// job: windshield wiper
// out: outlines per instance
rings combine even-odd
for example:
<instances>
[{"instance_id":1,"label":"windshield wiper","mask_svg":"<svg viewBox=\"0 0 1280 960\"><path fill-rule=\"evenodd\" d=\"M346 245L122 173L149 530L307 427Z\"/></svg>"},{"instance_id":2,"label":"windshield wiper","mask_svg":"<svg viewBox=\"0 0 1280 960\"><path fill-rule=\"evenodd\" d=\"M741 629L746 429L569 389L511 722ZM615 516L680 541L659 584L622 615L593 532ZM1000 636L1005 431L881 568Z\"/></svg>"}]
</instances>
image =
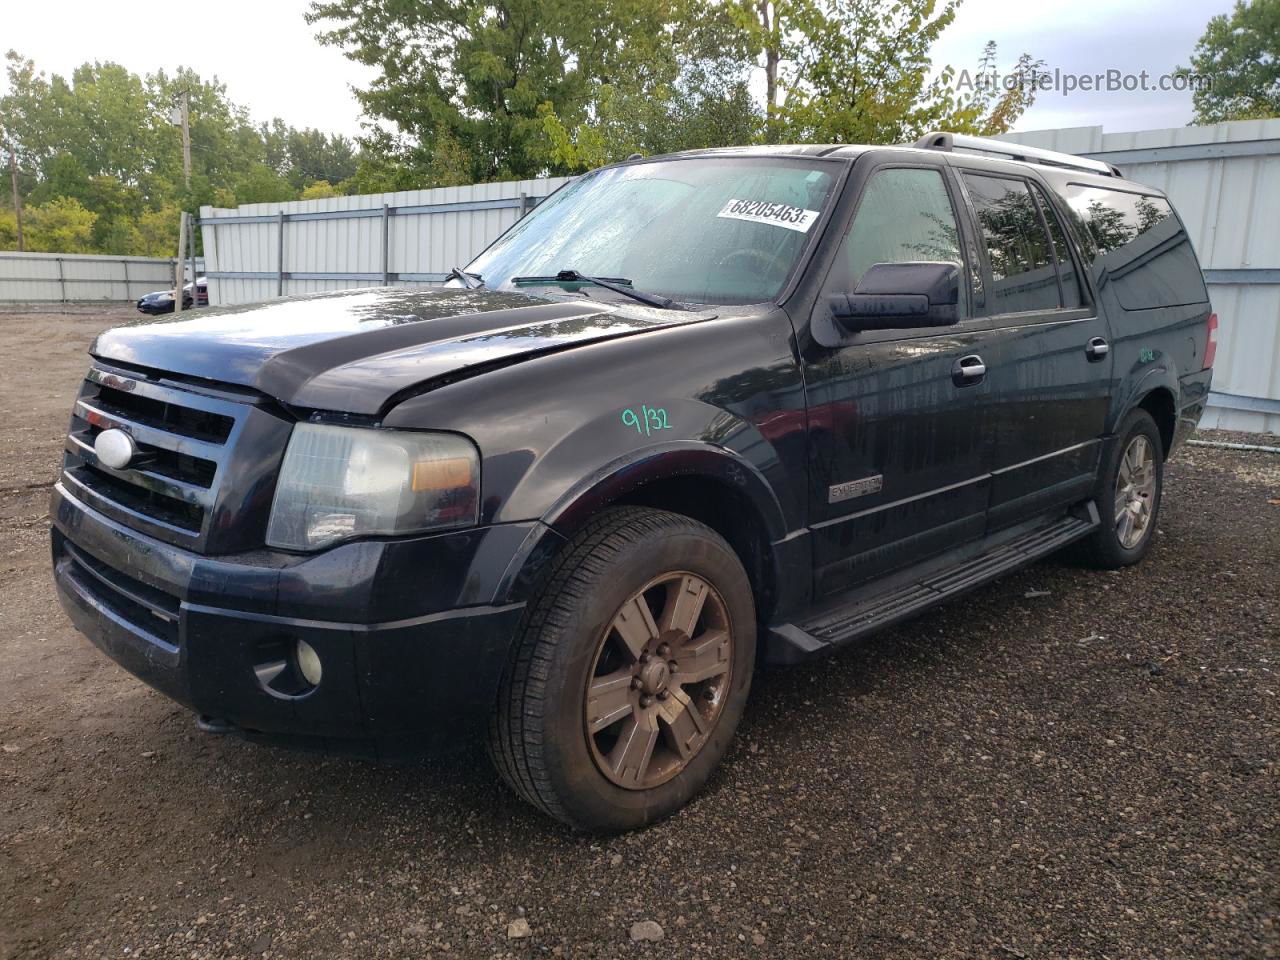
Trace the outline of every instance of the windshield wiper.
<instances>
[{"instance_id":1,"label":"windshield wiper","mask_svg":"<svg viewBox=\"0 0 1280 960\"><path fill-rule=\"evenodd\" d=\"M522 276L512 278L512 284L532 284L543 283L550 284L562 282L586 282L622 294L640 302L663 309L683 310L687 308L668 298L659 295L636 290L630 286L631 281L624 278L602 278L585 275L573 269L560 270L555 276Z\"/></svg>"},{"instance_id":2,"label":"windshield wiper","mask_svg":"<svg viewBox=\"0 0 1280 960\"><path fill-rule=\"evenodd\" d=\"M446 280L456 278L460 280L467 289L479 289L485 286L482 278L478 275L469 273L456 266L452 266L446 276Z\"/></svg>"}]
</instances>

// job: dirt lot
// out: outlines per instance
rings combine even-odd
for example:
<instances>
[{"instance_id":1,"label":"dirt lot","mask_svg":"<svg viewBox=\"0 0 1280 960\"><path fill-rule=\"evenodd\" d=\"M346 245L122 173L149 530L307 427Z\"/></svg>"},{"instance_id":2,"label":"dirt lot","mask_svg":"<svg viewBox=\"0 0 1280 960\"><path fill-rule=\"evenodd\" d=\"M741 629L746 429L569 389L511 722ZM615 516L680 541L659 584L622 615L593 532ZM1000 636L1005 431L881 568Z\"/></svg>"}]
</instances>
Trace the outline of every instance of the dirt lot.
<instances>
[{"instance_id":1,"label":"dirt lot","mask_svg":"<svg viewBox=\"0 0 1280 960\"><path fill-rule=\"evenodd\" d=\"M1108 574L1044 562L834 659L760 677L738 741L708 791L680 816L643 833L603 841L570 834L526 808L503 788L477 753L451 762L394 768L293 754L196 733L191 717L108 662L74 632L55 603L47 569L47 486L55 473L69 408L93 333L131 312L98 310L69 315L0 313L5 372L0 388L0 745L0 955L42 957L344 957L657 956L1096 958L1280 957L1280 735L1280 456L1186 447L1171 465L1158 545L1140 569ZM655 920L666 932L661 943L632 943L628 930L638 920ZM532 936L509 940L508 924L523 914Z\"/></svg>"}]
</instances>

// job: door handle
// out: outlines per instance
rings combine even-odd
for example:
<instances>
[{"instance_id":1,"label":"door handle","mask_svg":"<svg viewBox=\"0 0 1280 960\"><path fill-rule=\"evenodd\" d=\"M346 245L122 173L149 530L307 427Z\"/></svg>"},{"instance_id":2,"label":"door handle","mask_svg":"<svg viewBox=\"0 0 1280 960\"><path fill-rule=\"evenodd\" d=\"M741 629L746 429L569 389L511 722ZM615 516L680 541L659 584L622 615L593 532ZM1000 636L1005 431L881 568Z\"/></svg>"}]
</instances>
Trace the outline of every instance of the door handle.
<instances>
[{"instance_id":1,"label":"door handle","mask_svg":"<svg viewBox=\"0 0 1280 960\"><path fill-rule=\"evenodd\" d=\"M1098 362L1105 358L1109 352L1109 346L1106 340L1101 337L1095 337L1090 339L1086 347L1086 353L1090 362Z\"/></svg>"},{"instance_id":2,"label":"door handle","mask_svg":"<svg viewBox=\"0 0 1280 960\"><path fill-rule=\"evenodd\" d=\"M980 383L985 377L987 368L982 358L977 354L965 356L959 359L953 364L952 371L953 382L958 386L966 386Z\"/></svg>"}]
</instances>

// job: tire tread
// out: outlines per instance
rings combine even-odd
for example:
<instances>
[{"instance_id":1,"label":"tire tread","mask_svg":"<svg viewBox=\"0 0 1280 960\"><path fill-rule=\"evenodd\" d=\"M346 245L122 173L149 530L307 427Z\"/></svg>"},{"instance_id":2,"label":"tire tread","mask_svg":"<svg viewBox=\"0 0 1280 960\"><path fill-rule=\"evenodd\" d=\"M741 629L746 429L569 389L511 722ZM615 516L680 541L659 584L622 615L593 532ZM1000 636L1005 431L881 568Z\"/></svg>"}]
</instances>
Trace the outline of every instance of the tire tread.
<instances>
[{"instance_id":1,"label":"tire tread","mask_svg":"<svg viewBox=\"0 0 1280 960\"><path fill-rule=\"evenodd\" d=\"M1093 534L1073 545L1072 554L1077 562L1096 569L1114 570L1136 563L1144 557L1152 547L1155 530L1163 497L1163 466L1157 453L1157 479L1155 511L1152 518L1152 531L1135 550L1129 551L1120 546L1114 531L1114 499L1113 476L1118 466L1118 460L1130 440L1139 433L1146 435L1158 452L1162 449L1159 428L1146 409L1136 408L1128 413L1117 428L1114 444L1100 462L1094 495L1103 523Z\"/></svg>"},{"instance_id":2,"label":"tire tread","mask_svg":"<svg viewBox=\"0 0 1280 960\"><path fill-rule=\"evenodd\" d=\"M500 687L496 707L491 716L487 740L489 754L500 776L528 803L566 824L574 822L554 791L544 760L543 722L547 706L546 690L553 655L573 609L582 601L618 554L637 541L656 534L670 535L688 531L709 532L702 524L682 515L641 507L617 507L606 510L590 520L555 557L536 600L530 606L520 626Z\"/></svg>"}]
</instances>

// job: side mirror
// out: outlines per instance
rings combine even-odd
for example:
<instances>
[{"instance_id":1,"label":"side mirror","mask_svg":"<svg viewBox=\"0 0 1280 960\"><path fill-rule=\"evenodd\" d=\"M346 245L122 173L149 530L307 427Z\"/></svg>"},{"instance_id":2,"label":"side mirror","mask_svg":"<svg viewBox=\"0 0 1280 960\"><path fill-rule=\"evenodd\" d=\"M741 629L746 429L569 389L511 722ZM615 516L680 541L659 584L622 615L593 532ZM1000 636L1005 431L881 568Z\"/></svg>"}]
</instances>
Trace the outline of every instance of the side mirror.
<instances>
[{"instance_id":1,"label":"side mirror","mask_svg":"<svg viewBox=\"0 0 1280 960\"><path fill-rule=\"evenodd\" d=\"M833 294L828 299L832 314L847 331L909 328L953 325L959 320L960 271L958 264L947 262L876 263L866 271L852 294Z\"/></svg>"}]
</instances>

